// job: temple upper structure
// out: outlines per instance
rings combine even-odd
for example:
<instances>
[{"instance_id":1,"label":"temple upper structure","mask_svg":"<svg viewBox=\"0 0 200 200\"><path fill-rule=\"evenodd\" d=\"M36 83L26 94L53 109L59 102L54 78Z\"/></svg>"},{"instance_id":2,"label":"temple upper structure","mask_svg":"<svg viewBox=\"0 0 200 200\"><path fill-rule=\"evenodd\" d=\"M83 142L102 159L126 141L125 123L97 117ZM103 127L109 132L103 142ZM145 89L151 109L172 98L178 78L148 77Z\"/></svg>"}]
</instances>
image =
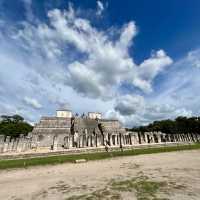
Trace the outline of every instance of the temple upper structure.
<instances>
[{"instance_id":1,"label":"temple upper structure","mask_svg":"<svg viewBox=\"0 0 200 200\"><path fill-rule=\"evenodd\" d=\"M56 117L60 118L59 117L67 118L71 118L72 116L72 111L71 110L59 109L61 110L57 110L56 113Z\"/></svg>"},{"instance_id":2,"label":"temple upper structure","mask_svg":"<svg viewBox=\"0 0 200 200\"><path fill-rule=\"evenodd\" d=\"M101 113L95 112L89 112L88 115L82 115L81 117L77 116L73 116L71 110L57 110L56 117L42 117L39 123L35 124L34 128L32 132L33 143L38 147L57 149L60 148L70 148L77 147L75 148L90 147L95 147L109 145L115 145L123 143L123 138L126 134L125 128L123 128L121 123L117 120L113 119L102 119Z\"/></svg>"}]
</instances>

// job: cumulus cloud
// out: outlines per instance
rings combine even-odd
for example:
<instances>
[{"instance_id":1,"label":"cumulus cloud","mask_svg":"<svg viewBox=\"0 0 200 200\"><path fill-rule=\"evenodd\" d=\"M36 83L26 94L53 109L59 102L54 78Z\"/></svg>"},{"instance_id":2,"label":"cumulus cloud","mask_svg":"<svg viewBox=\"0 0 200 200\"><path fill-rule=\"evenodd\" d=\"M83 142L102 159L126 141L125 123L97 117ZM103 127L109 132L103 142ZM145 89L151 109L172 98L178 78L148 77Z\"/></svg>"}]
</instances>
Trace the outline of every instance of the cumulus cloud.
<instances>
[{"instance_id":1,"label":"cumulus cloud","mask_svg":"<svg viewBox=\"0 0 200 200\"><path fill-rule=\"evenodd\" d=\"M138 69L138 72L139 76L134 79L133 82L133 83L141 89L148 92L152 91L152 89L151 85L153 80L158 74L164 70L166 66L170 65L173 62L171 58L167 56L165 52L162 50L158 50L158 51L152 54L150 58L143 61L140 65Z\"/></svg>"},{"instance_id":2,"label":"cumulus cloud","mask_svg":"<svg viewBox=\"0 0 200 200\"><path fill-rule=\"evenodd\" d=\"M27 50L31 48L34 52L38 52L50 59L57 60L68 52L64 51L63 50L65 44L65 49L70 46L74 48L74 54L79 55L79 59L69 60L68 61L65 66L66 72L65 71L66 79L65 84L71 86L74 90L83 95L94 98L113 98L116 93L119 86L125 82L138 88L145 92L152 90L151 85L153 80L164 68L172 63L172 59L166 55L163 49L156 52L150 58L146 60L138 66L134 62L133 58L129 55L129 49L132 44L133 40L137 33L137 28L134 22L132 21L124 25L121 30L117 30L116 34L120 32L119 38L115 40L110 37L105 30L99 30L92 26L89 20L77 16L73 7L70 3L68 10L63 11L56 9L49 11L48 14L51 26L44 24L40 24L35 26L25 23L24 28L19 31L15 39L26 41L25 45L23 47Z\"/></svg>"},{"instance_id":3,"label":"cumulus cloud","mask_svg":"<svg viewBox=\"0 0 200 200\"><path fill-rule=\"evenodd\" d=\"M197 66L199 61L200 54L195 51L189 53L187 57L178 62L173 63L172 60L163 49L155 51L147 58L139 64L135 63L130 50L138 33L138 29L134 21L127 22L121 27L108 27L113 30L112 36L108 30L95 27L91 20L84 18L74 9L72 4L69 4L68 10L53 9L47 12L48 21L38 21L34 23L29 20L21 23L12 30L13 24L11 26L6 37L0 33L0 39L1 43L0 52L0 94L0 103L0 111L4 112L17 112L30 118L37 121L41 115L52 115L56 109L65 104L70 102L70 108L75 112L100 111L107 117L120 119L125 125L130 126L146 124L152 121L167 118L172 118L180 115L191 116L198 107L200 98L191 98L194 94L198 94L199 84L199 73L197 67L191 71L191 66ZM162 71L167 71L166 75L158 86L160 90L155 91L153 87L155 77L162 75ZM124 83L129 88L134 88L129 92L120 91ZM12 79L8 79L12 71ZM137 87L137 96L134 92ZM9 24L5 27L9 29ZM173 94L177 94L175 99ZM28 4L32 2L27 0ZM9 106L9 104L18 106Z\"/></svg>"},{"instance_id":4,"label":"cumulus cloud","mask_svg":"<svg viewBox=\"0 0 200 200\"><path fill-rule=\"evenodd\" d=\"M141 125L145 125L153 121L157 120L168 119L168 118L172 119L177 117L178 116L185 116L189 117L192 116L192 111L188 109L179 106L167 104L168 103L153 102L146 100L142 96L138 95L132 95L128 94L130 95L124 95L117 98L114 109L111 109L107 111L106 116L110 118L116 118L118 119L127 126L130 127Z\"/></svg>"},{"instance_id":5,"label":"cumulus cloud","mask_svg":"<svg viewBox=\"0 0 200 200\"><path fill-rule=\"evenodd\" d=\"M42 106L36 99L28 97L24 97L24 99L23 99L25 103L35 109L39 109L43 107Z\"/></svg>"},{"instance_id":6,"label":"cumulus cloud","mask_svg":"<svg viewBox=\"0 0 200 200\"><path fill-rule=\"evenodd\" d=\"M138 95L124 95L126 96L122 96L118 98L117 97L116 103L114 109L120 113L121 115L126 116L132 115L137 113L138 112L142 112L144 108L144 98L142 96Z\"/></svg>"}]
</instances>

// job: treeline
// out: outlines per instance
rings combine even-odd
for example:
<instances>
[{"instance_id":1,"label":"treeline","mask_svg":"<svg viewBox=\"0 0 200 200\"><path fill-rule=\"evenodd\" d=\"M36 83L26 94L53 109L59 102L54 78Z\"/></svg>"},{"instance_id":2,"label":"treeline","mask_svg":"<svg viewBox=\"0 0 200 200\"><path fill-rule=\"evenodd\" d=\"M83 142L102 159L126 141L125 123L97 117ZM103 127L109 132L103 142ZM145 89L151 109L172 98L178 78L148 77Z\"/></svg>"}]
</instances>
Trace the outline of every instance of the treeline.
<instances>
[{"instance_id":1,"label":"treeline","mask_svg":"<svg viewBox=\"0 0 200 200\"><path fill-rule=\"evenodd\" d=\"M28 133L32 131L33 127L28 123L24 121L24 118L19 115L8 116L6 115L2 115L0 118L0 135L4 135L8 136L17 137L21 134L27 135Z\"/></svg>"},{"instance_id":2,"label":"treeline","mask_svg":"<svg viewBox=\"0 0 200 200\"><path fill-rule=\"evenodd\" d=\"M128 130L140 132L145 132L160 131L164 133L172 134L179 133L196 133L200 134L200 117L192 117L188 118L179 116L181 117L178 117L174 120L166 119L168 120L155 121L146 126L134 127L131 129Z\"/></svg>"}]
</instances>

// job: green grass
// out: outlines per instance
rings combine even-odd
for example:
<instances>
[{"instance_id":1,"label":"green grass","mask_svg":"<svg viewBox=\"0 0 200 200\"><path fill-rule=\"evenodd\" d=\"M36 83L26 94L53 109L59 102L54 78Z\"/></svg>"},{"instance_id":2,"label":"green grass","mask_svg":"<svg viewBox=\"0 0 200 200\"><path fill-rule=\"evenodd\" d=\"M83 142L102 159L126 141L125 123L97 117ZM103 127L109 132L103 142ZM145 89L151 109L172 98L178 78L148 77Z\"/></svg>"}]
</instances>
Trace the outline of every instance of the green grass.
<instances>
[{"instance_id":1,"label":"green grass","mask_svg":"<svg viewBox=\"0 0 200 200\"><path fill-rule=\"evenodd\" d=\"M67 197L66 200L80 200L78 199L85 200L99 200L103 199L108 200L122 200L123 194L128 192L130 196L131 195L132 195L136 196L137 200L168 200L165 198L160 198L160 193L164 194L163 191L167 188L168 191L168 183L166 182L156 181L150 180L147 176L141 175L138 176L133 178L122 180L112 179L104 188L93 191L92 192L90 191L80 195L75 195Z\"/></svg>"},{"instance_id":2,"label":"green grass","mask_svg":"<svg viewBox=\"0 0 200 200\"><path fill-rule=\"evenodd\" d=\"M123 192L133 192L135 193L138 200L162 200L156 196L162 189L167 187L167 182L156 181L148 180L150 179L146 176L142 175L143 176L133 177L135 178L120 181L116 180L112 182L111 183L111 190Z\"/></svg>"},{"instance_id":3,"label":"green grass","mask_svg":"<svg viewBox=\"0 0 200 200\"><path fill-rule=\"evenodd\" d=\"M108 153L106 152L101 152L82 154L64 155L52 156L36 158L16 159L17 160L0 160L0 169L17 168L40 165L55 164L70 162L71 163L76 161L74 160L82 159L86 159L87 161L92 160L97 160L121 156L131 156L145 154L168 152L186 150L200 149L200 144L191 144L193 145L188 145L170 146L162 147L148 148L142 149L126 150L122 152L120 151L113 151Z\"/></svg>"}]
</instances>

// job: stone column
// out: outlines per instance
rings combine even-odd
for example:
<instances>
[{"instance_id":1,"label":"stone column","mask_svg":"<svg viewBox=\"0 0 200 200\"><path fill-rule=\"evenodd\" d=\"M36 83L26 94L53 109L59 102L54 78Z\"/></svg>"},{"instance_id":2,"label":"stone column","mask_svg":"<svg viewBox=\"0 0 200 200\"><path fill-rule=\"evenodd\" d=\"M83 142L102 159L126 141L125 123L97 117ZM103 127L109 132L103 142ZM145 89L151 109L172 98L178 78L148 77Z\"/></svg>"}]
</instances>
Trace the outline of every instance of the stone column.
<instances>
[{"instance_id":1,"label":"stone column","mask_svg":"<svg viewBox=\"0 0 200 200\"><path fill-rule=\"evenodd\" d=\"M112 135L112 145L115 146L115 135Z\"/></svg>"},{"instance_id":2,"label":"stone column","mask_svg":"<svg viewBox=\"0 0 200 200\"><path fill-rule=\"evenodd\" d=\"M14 150L14 148L15 138L11 138L11 140L9 146L9 152L13 152Z\"/></svg>"},{"instance_id":3,"label":"stone column","mask_svg":"<svg viewBox=\"0 0 200 200\"><path fill-rule=\"evenodd\" d=\"M12 152L13 145L14 141L14 138L10 138L10 142L8 143L7 152Z\"/></svg>"},{"instance_id":4,"label":"stone column","mask_svg":"<svg viewBox=\"0 0 200 200\"><path fill-rule=\"evenodd\" d=\"M180 142L183 142L182 135L181 133L180 136Z\"/></svg>"},{"instance_id":5,"label":"stone column","mask_svg":"<svg viewBox=\"0 0 200 200\"><path fill-rule=\"evenodd\" d=\"M134 144L138 144L139 143L138 140L138 133L136 133L133 135L134 143Z\"/></svg>"},{"instance_id":6,"label":"stone column","mask_svg":"<svg viewBox=\"0 0 200 200\"><path fill-rule=\"evenodd\" d=\"M98 135L96 133L94 137L95 137L95 144L94 144L96 148L98 145Z\"/></svg>"},{"instance_id":7,"label":"stone column","mask_svg":"<svg viewBox=\"0 0 200 200\"><path fill-rule=\"evenodd\" d=\"M10 136L8 136L7 135L6 140L4 144L4 148L3 152L7 152L9 150Z\"/></svg>"},{"instance_id":8,"label":"stone column","mask_svg":"<svg viewBox=\"0 0 200 200\"><path fill-rule=\"evenodd\" d=\"M25 136L24 138L23 149L24 152L28 150L28 140Z\"/></svg>"},{"instance_id":9,"label":"stone column","mask_svg":"<svg viewBox=\"0 0 200 200\"><path fill-rule=\"evenodd\" d=\"M136 133L135 136L135 141L136 143L134 144L139 144L139 138L138 134L140 133Z\"/></svg>"},{"instance_id":10,"label":"stone column","mask_svg":"<svg viewBox=\"0 0 200 200\"><path fill-rule=\"evenodd\" d=\"M129 135L126 135L126 144L129 145L130 144Z\"/></svg>"},{"instance_id":11,"label":"stone column","mask_svg":"<svg viewBox=\"0 0 200 200\"><path fill-rule=\"evenodd\" d=\"M174 142L174 135L173 134L169 135L171 136L171 142Z\"/></svg>"},{"instance_id":12,"label":"stone column","mask_svg":"<svg viewBox=\"0 0 200 200\"><path fill-rule=\"evenodd\" d=\"M127 134L126 135L126 145L129 145L129 138Z\"/></svg>"},{"instance_id":13,"label":"stone column","mask_svg":"<svg viewBox=\"0 0 200 200\"><path fill-rule=\"evenodd\" d=\"M101 140L102 136L98 134L96 135L97 139L97 147L101 146Z\"/></svg>"},{"instance_id":14,"label":"stone column","mask_svg":"<svg viewBox=\"0 0 200 200\"><path fill-rule=\"evenodd\" d=\"M124 144L123 134L122 133L120 137L121 143L122 147Z\"/></svg>"},{"instance_id":15,"label":"stone column","mask_svg":"<svg viewBox=\"0 0 200 200\"><path fill-rule=\"evenodd\" d=\"M115 137L115 142L118 147L119 143L118 140L119 142L118 137L118 132Z\"/></svg>"},{"instance_id":16,"label":"stone column","mask_svg":"<svg viewBox=\"0 0 200 200\"><path fill-rule=\"evenodd\" d=\"M90 136L87 136L87 147L90 147Z\"/></svg>"},{"instance_id":17,"label":"stone column","mask_svg":"<svg viewBox=\"0 0 200 200\"><path fill-rule=\"evenodd\" d=\"M58 140L57 136L54 136L53 139L53 150L57 150L58 146Z\"/></svg>"},{"instance_id":18,"label":"stone column","mask_svg":"<svg viewBox=\"0 0 200 200\"><path fill-rule=\"evenodd\" d=\"M176 142L179 142L178 136L179 135L175 134L175 138Z\"/></svg>"},{"instance_id":19,"label":"stone column","mask_svg":"<svg viewBox=\"0 0 200 200\"><path fill-rule=\"evenodd\" d=\"M189 142L192 142L192 139L190 134L188 132L187 136L188 134L188 138Z\"/></svg>"},{"instance_id":20,"label":"stone column","mask_svg":"<svg viewBox=\"0 0 200 200\"><path fill-rule=\"evenodd\" d=\"M188 138L187 134L184 134L184 138L185 142L188 142Z\"/></svg>"},{"instance_id":21,"label":"stone column","mask_svg":"<svg viewBox=\"0 0 200 200\"><path fill-rule=\"evenodd\" d=\"M159 132L158 133L157 135L158 139L158 143L161 143L161 134L163 133Z\"/></svg>"},{"instance_id":22,"label":"stone column","mask_svg":"<svg viewBox=\"0 0 200 200\"><path fill-rule=\"evenodd\" d=\"M160 137L161 133L159 132L156 133L157 143L160 143L161 142L161 138Z\"/></svg>"},{"instance_id":23,"label":"stone column","mask_svg":"<svg viewBox=\"0 0 200 200\"><path fill-rule=\"evenodd\" d=\"M179 141L182 142L182 138L180 133L179 136Z\"/></svg>"},{"instance_id":24,"label":"stone column","mask_svg":"<svg viewBox=\"0 0 200 200\"><path fill-rule=\"evenodd\" d=\"M131 135L131 139L132 145L135 144L135 135L131 134L130 137Z\"/></svg>"},{"instance_id":25,"label":"stone column","mask_svg":"<svg viewBox=\"0 0 200 200\"><path fill-rule=\"evenodd\" d=\"M144 134L145 134L145 143L148 143L148 139L146 131Z\"/></svg>"},{"instance_id":26,"label":"stone column","mask_svg":"<svg viewBox=\"0 0 200 200\"><path fill-rule=\"evenodd\" d=\"M188 142L191 142L191 139L189 134L187 134Z\"/></svg>"},{"instance_id":27,"label":"stone column","mask_svg":"<svg viewBox=\"0 0 200 200\"><path fill-rule=\"evenodd\" d=\"M127 135L129 136L129 142L131 146L133 143L132 139L131 134Z\"/></svg>"},{"instance_id":28,"label":"stone column","mask_svg":"<svg viewBox=\"0 0 200 200\"><path fill-rule=\"evenodd\" d=\"M125 135L124 134L123 139L124 145L127 145L127 136Z\"/></svg>"},{"instance_id":29,"label":"stone column","mask_svg":"<svg viewBox=\"0 0 200 200\"><path fill-rule=\"evenodd\" d=\"M100 136L100 140L101 146L104 146L104 142L105 138L104 140L105 134L101 134Z\"/></svg>"},{"instance_id":30,"label":"stone column","mask_svg":"<svg viewBox=\"0 0 200 200\"><path fill-rule=\"evenodd\" d=\"M183 136L184 142L186 142L187 141L186 136L184 133Z\"/></svg>"},{"instance_id":31,"label":"stone column","mask_svg":"<svg viewBox=\"0 0 200 200\"><path fill-rule=\"evenodd\" d=\"M72 148L73 146L73 135L70 135L69 138L69 148Z\"/></svg>"},{"instance_id":32,"label":"stone column","mask_svg":"<svg viewBox=\"0 0 200 200\"><path fill-rule=\"evenodd\" d=\"M123 135L122 137L123 145L126 145L126 135Z\"/></svg>"},{"instance_id":33,"label":"stone column","mask_svg":"<svg viewBox=\"0 0 200 200\"><path fill-rule=\"evenodd\" d=\"M82 147L85 147L86 145L86 137L84 133L82 136Z\"/></svg>"},{"instance_id":34,"label":"stone column","mask_svg":"<svg viewBox=\"0 0 200 200\"><path fill-rule=\"evenodd\" d=\"M153 132L149 133L151 134L151 142L154 143L155 143Z\"/></svg>"},{"instance_id":35,"label":"stone column","mask_svg":"<svg viewBox=\"0 0 200 200\"><path fill-rule=\"evenodd\" d=\"M179 134L176 134L177 140L177 142L180 142L181 141L180 136Z\"/></svg>"},{"instance_id":36,"label":"stone column","mask_svg":"<svg viewBox=\"0 0 200 200\"><path fill-rule=\"evenodd\" d=\"M90 146L93 147L94 142L94 138L91 134L90 138L91 136L91 142Z\"/></svg>"},{"instance_id":37,"label":"stone column","mask_svg":"<svg viewBox=\"0 0 200 200\"><path fill-rule=\"evenodd\" d=\"M110 138L110 146L114 146L113 139L113 135L111 133Z\"/></svg>"},{"instance_id":38,"label":"stone column","mask_svg":"<svg viewBox=\"0 0 200 200\"><path fill-rule=\"evenodd\" d=\"M117 140L117 133L114 138L115 140L115 146L117 146L118 145Z\"/></svg>"},{"instance_id":39,"label":"stone column","mask_svg":"<svg viewBox=\"0 0 200 200\"><path fill-rule=\"evenodd\" d=\"M3 153L4 145L5 136L4 135L0 135L0 153Z\"/></svg>"},{"instance_id":40,"label":"stone column","mask_svg":"<svg viewBox=\"0 0 200 200\"><path fill-rule=\"evenodd\" d=\"M77 139L77 148L80 148L81 146L81 137L80 135Z\"/></svg>"},{"instance_id":41,"label":"stone column","mask_svg":"<svg viewBox=\"0 0 200 200\"><path fill-rule=\"evenodd\" d=\"M80 136L79 137L80 144L79 147L82 148L83 146L83 135L82 135Z\"/></svg>"}]
</instances>

